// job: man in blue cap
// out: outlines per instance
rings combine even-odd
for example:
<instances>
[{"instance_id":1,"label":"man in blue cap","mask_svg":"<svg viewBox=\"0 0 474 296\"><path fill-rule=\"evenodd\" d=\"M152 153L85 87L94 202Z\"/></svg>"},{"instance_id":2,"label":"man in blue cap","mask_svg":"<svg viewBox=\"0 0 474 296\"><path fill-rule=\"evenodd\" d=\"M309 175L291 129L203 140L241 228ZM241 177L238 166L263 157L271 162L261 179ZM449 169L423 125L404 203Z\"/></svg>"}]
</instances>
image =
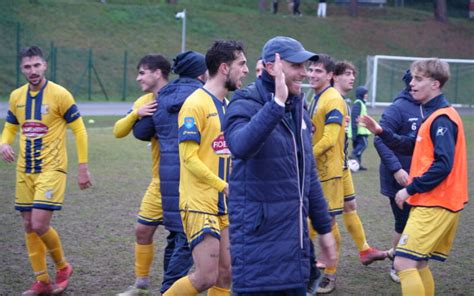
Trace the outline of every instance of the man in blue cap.
<instances>
[{"instance_id":1,"label":"man in blue cap","mask_svg":"<svg viewBox=\"0 0 474 296\"><path fill-rule=\"evenodd\" d=\"M304 100L301 90L301 85L306 76L305 61L318 59L317 55L304 49L301 43L293 38L279 36L271 39L263 46L262 55L264 66L263 73L256 81L245 88L236 92L227 110L224 126L225 139L233 156L232 172L230 178L228 206L229 211L233 290L241 295L305 295L310 277L311 245L308 234L307 217L311 219L312 224L321 237L322 252L331 260L335 260L335 242L331 232L331 221L316 171L311 142L311 122L304 108Z\"/></svg>"},{"instance_id":2,"label":"man in blue cap","mask_svg":"<svg viewBox=\"0 0 474 296\"><path fill-rule=\"evenodd\" d=\"M207 79L207 68L204 55L194 51L187 51L176 56L172 68L173 72L180 77L160 89L156 100L157 108L153 115L141 119L134 125L134 134L138 139L150 141L154 138L158 139L160 154L159 173L161 183L160 188L162 197L163 215L163 223L169 234L167 238L168 246L172 247L166 260L162 286L160 292L164 294L174 282L187 274L193 263L191 252L184 232L179 209L179 196L180 166L178 144L178 114L187 97L197 89L201 88L203 84Z\"/></svg>"},{"instance_id":3,"label":"man in blue cap","mask_svg":"<svg viewBox=\"0 0 474 296\"><path fill-rule=\"evenodd\" d=\"M368 146L368 138L370 134L371 134L369 130L361 126L358 126L356 121L359 116L367 115L366 100L368 96L368 89L364 86L358 86L355 91L356 95L356 99L352 107L351 114L351 120L352 148L353 146L352 154L350 158L358 161L360 167L359 168L360 171L364 171L368 170L361 164L362 154Z\"/></svg>"}]
</instances>

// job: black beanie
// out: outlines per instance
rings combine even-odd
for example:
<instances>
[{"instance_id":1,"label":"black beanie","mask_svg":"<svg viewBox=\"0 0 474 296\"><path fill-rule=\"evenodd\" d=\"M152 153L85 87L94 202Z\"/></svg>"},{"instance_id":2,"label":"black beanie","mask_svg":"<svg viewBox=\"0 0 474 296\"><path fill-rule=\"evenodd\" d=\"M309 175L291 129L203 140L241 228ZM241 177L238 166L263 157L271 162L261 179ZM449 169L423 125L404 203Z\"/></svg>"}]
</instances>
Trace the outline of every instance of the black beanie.
<instances>
[{"instance_id":1,"label":"black beanie","mask_svg":"<svg viewBox=\"0 0 474 296\"><path fill-rule=\"evenodd\" d=\"M407 69L402 79L404 82L406 86L406 90L410 90L411 89L410 84L410 83L412 79L412 77L410 69Z\"/></svg>"},{"instance_id":2,"label":"black beanie","mask_svg":"<svg viewBox=\"0 0 474 296\"><path fill-rule=\"evenodd\" d=\"M196 78L206 72L207 68L204 55L200 53L193 51L187 51L176 56L174 60L173 66L172 68L173 72L181 77L185 77Z\"/></svg>"}]
</instances>

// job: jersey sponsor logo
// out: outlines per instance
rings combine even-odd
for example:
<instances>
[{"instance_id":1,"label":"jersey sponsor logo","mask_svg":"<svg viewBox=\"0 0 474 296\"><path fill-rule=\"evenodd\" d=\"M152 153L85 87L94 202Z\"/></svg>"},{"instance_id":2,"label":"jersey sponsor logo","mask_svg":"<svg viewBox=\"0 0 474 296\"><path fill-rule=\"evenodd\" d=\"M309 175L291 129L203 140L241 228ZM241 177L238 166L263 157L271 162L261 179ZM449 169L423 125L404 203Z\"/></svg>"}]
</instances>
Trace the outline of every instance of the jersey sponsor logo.
<instances>
[{"instance_id":1,"label":"jersey sponsor logo","mask_svg":"<svg viewBox=\"0 0 474 296\"><path fill-rule=\"evenodd\" d=\"M195 123L195 121L193 117L185 117L184 120L184 124L185 128L190 129L194 127Z\"/></svg>"},{"instance_id":2,"label":"jersey sponsor logo","mask_svg":"<svg viewBox=\"0 0 474 296\"><path fill-rule=\"evenodd\" d=\"M217 138L212 141L211 146L214 151L217 155L220 155L227 156L231 154L229 149L224 138L224 136L222 132Z\"/></svg>"},{"instance_id":3,"label":"jersey sponsor logo","mask_svg":"<svg viewBox=\"0 0 474 296\"><path fill-rule=\"evenodd\" d=\"M41 107L41 114L43 114L44 115L49 113L49 105L45 104L42 104Z\"/></svg>"},{"instance_id":4,"label":"jersey sponsor logo","mask_svg":"<svg viewBox=\"0 0 474 296\"><path fill-rule=\"evenodd\" d=\"M17 103L16 108L24 108L25 106L25 104L18 104Z\"/></svg>"},{"instance_id":5,"label":"jersey sponsor logo","mask_svg":"<svg viewBox=\"0 0 474 296\"><path fill-rule=\"evenodd\" d=\"M439 127L436 133L436 136L444 136L446 133L448 129L445 127Z\"/></svg>"},{"instance_id":6,"label":"jersey sponsor logo","mask_svg":"<svg viewBox=\"0 0 474 296\"><path fill-rule=\"evenodd\" d=\"M208 118L218 116L218 113L216 112L214 113L212 113L208 114L206 118Z\"/></svg>"},{"instance_id":7,"label":"jersey sponsor logo","mask_svg":"<svg viewBox=\"0 0 474 296\"><path fill-rule=\"evenodd\" d=\"M26 137L30 139L38 138L42 137L48 133L48 127L44 124L40 122L25 122L22 126L22 131L25 136Z\"/></svg>"}]
</instances>

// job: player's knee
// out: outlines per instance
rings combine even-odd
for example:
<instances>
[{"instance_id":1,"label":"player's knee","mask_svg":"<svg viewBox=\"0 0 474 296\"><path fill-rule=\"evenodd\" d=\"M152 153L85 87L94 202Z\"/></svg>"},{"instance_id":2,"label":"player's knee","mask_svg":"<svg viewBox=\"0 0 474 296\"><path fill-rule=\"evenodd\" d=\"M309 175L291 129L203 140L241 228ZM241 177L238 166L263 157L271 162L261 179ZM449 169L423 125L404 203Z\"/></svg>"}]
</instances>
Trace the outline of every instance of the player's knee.
<instances>
[{"instance_id":1,"label":"player's knee","mask_svg":"<svg viewBox=\"0 0 474 296\"><path fill-rule=\"evenodd\" d=\"M196 283L197 287L194 287L199 291L203 291L208 289L215 285L217 281L218 277L218 271L216 268L216 270L205 272L196 273L195 275Z\"/></svg>"},{"instance_id":2,"label":"player's knee","mask_svg":"<svg viewBox=\"0 0 474 296\"><path fill-rule=\"evenodd\" d=\"M44 235L49 229L49 225L42 223L37 222L33 222L32 224L31 222L31 230L36 233L40 236Z\"/></svg>"},{"instance_id":3,"label":"player's knee","mask_svg":"<svg viewBox=\"0 0 474 296\"><path fill-rule=\"evenodd\" d=\"M33 232L32 223L30 219L23 219L23 224L25 231L26 232L28 233Z\"/></svg>"},{"instance_id":4,"label":"player's knee","mask_svg":"<svg viewBox=\"0 0 474 296\"><path fill-rule=\"evenodd\" d=\"M230 284L231 280L231 268L230 264L226 264L222 266L219 266L219 272L218 279L219 283L226 284Z\"/></svg>"},{"instance_id":5,"label":"player's knee","mask_svg":"<svg viewBox=\"0 0 474 296\"><path fill-rule=\"evenodd\" d=\"M344 203L344 207L343 211L346 213L350 212L355 211L357 207L356 208L356 204L355 199Z\"/></svg>"},{"instance_id":6,"label":"player's knee","mask_svg":"<svg viewBox=\"0 0 474 296\"><path fill-rule=\"evenodd\" d=\"M140 224L137 224L135 228L136 242L139 244L144 244L142 245L151 244L153 241L153 235L154 233L153 228Z\"/></svg>"}]
</instances>

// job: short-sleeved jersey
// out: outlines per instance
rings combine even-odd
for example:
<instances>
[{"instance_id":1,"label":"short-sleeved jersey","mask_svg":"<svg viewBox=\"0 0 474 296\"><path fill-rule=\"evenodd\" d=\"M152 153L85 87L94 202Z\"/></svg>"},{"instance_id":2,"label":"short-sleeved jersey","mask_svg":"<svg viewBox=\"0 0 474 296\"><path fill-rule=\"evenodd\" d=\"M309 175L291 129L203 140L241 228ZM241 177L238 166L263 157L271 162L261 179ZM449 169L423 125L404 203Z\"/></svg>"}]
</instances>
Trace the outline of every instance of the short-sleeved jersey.
<instances>
[{"instance_id":1,"label":"short-sleeved jersey","mask_svg":"<svg viewBox=\"0 0 474 296\"><path fill-rule=\"evenodd\" d=\"M48 80L43 88L37 93L31 93L27 84L13 91L10 96L8 113L7 118L8 123L20 126L20 151L18 159L17 170L27 173L40 173L44 171L56 170L66 172L67 168L66 134L67 124L73 122L81 116L72 95L63 87Z\"/></svg>"},{"instance_id":2,"label":"short-sleeved jersey","mask_svg":"<svg viewBox=\"0 0 474 296\"><path fill-rule=\"evenodd\" d=\"M222 127L225 111L226 101L222 102L202 87L188 97L183 105L178 117L179 131L179 140L180 146L187 141L192 141L199 144L198 157L207 168L215 175L226 182L228 177L230 165L230 152L225 141ZM206 213L216 215L222 215L227 214L227 203L225 195L206 182L201 180L185 167L181 161L180 178L180 208L192 211Z\"/></svg>"},{"instance_id":3,"label":"short-sleeved jersey","mask_svg":"<svg viewBox=\"0 0 474 296\"><path fill-rule=\"evenodd\" d=\"M159 169L158 169L160 157L160 151L159 144L156 137L153 137L151 140L152 165L152 178L155 179L159 179ZM153 93L149 93L142 96L135 101L133 106L129 113L135 111L135 112L142 106L155 100L155 94Z\"/></svg>"},{"instance_id":4,"label":"short-sleeved jersey","mask_svg":"<svg viewBox=\"0 0 474 296\"><path fill-rule=\"evenodd\" d=\"M316 101L311 104L310 113L315 130L312 141L312 145L314 146L323 138L325 126L329 124L337 124L341 126L337 139L336 145L324 152L324 154L316 158L318 171L321 181L323 181L338 177L342 177L343 173L345 132L347 111L346 104L338 91L334 87L329 87L313 99Z\"/></svg>"}]
</instances>

